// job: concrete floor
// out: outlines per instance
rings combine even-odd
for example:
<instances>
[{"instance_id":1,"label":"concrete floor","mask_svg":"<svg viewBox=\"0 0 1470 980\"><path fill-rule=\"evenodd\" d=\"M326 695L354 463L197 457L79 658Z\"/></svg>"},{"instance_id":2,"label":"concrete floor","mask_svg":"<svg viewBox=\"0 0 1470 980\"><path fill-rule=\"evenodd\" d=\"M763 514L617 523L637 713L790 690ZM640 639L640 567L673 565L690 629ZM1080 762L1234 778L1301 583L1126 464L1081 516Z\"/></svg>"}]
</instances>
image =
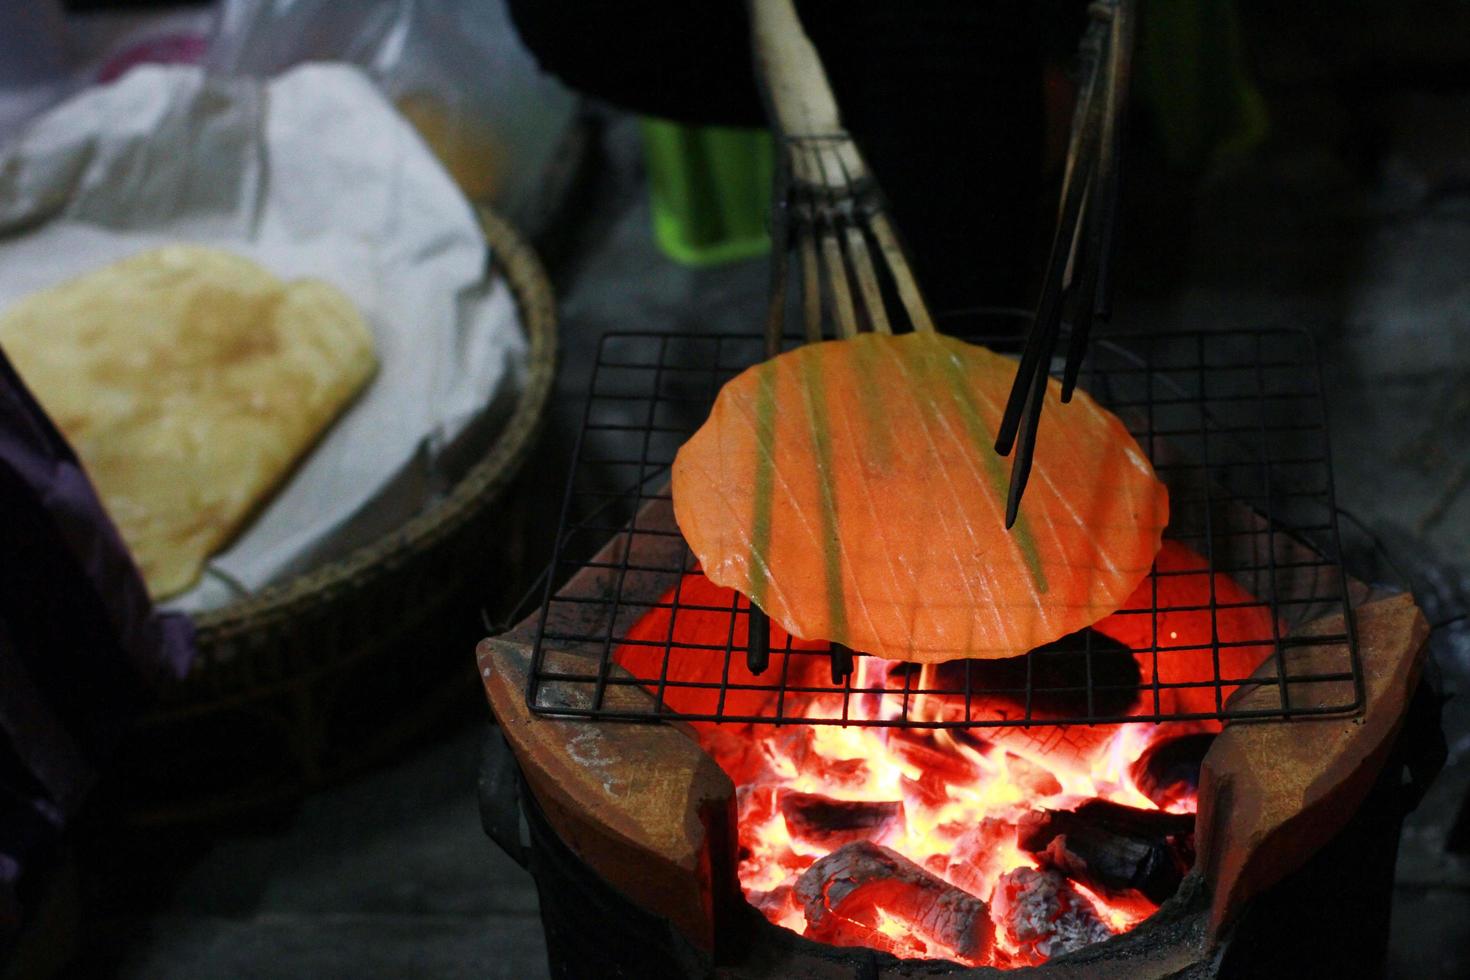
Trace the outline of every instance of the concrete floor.
<instances>
[{"instance_id":1,"label":"concrete floor","mask_svg":"<svg viewBox=\"0 0 1470 980\"><path fill-rule=\"evenodd\" d=\"M1135 221L1124 266L1130 286L1119 298L1118 325L1145 328L1299 325L1319 340L1329 391L1340 503L1382 538L1436 620L1464 613L1470 589L1470 290L1470 150L1448 133L1470 116L1466 98L1398 92L1382 97L1385 143L1369 162L1351 169L1336 148L1288 139L1254 161L1216 172L1191 194L1162 198ZM527 875L494 848L478 827L475 796L478 722L377 773L321 793L275 829L214 837L202 845L156 914L112 913L93 930L108 946L78 974L130 977L538 977L546 972L535 894ZM553 445L576 425L590 352L603 330L635 328L748 332L758 321L766 283L763 262L693 272L664 261L650 245L633 129L624 122L613 130L612 157L586 242L560 276L566 357L553 424ZM1470 627L1463 621L1437 632L1433 646L1445 693L1450 762L1404 832L1392 935L1391 976L1408 978L1470 976L1470 856L1447 854L1444 842L1470 782ZM1353 548L1373 562L1365 538ZM1167 275L1148 274L1166 256Z\"/></svg>"}]
</instances>

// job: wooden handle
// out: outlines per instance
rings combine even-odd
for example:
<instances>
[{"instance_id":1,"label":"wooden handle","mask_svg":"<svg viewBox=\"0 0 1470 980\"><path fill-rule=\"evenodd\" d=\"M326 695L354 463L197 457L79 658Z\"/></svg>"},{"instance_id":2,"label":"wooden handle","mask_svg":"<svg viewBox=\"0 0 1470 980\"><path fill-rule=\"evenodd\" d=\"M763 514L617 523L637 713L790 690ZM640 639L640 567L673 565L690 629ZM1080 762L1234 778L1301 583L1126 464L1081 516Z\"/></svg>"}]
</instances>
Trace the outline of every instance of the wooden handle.
<instances>
[{"instance_id":1,"label":"wooden handle","mask_svg":"<svg viewBox=\"0 0 1470 980\"><path fill-rule=\"evenodd\" d=\"M838 108L817 52L805 33L791 0L748 0L757 67L765 82L777 125L783 134L792 137L835 135L843 131Z\"/></svg>"},{"instance_id":2,"label":"wooden handle","mask_svg":"<svg viewBox=\"0 0 1470 980\"><path fill-rule=\"evenodd\" d=\"M772 121L781 135L799 141L806 137L808 142L788 144L787 153L795 177L803 182L839 189L854 185L866 176L867 167L843 129L838 107L817 52L805 32L791 0L748 0L757 68L765 84Z\"/></svg>"}]
</instances>

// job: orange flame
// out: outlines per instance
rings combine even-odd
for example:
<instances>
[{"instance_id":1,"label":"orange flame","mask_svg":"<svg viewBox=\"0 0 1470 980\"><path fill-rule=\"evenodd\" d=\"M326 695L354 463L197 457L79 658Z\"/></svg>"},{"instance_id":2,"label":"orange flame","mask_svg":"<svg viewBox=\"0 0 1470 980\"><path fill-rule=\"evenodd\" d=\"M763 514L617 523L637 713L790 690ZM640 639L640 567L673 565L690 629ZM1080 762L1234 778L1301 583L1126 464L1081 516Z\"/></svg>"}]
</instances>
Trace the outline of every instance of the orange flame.
<instances>
[{"instance_id":1,"label":"orange flame","mask_svg":"<svg viewBox=\"0 0 1470 980\"><path fill-rule=\"evenodd\" d=\"M1019 847L1015 834L1022 817L1042 809L1072 809L1091 798L1139 808L1157 808L1129 774L1133 764L1166 727L1132 722L1118 726L1087 755L1036 751L1033 738L1008 739L1008 729L985 730L991 741L958 735L951 730L819 725L809 727L746 725L734 741L727 725L720 739L708 737L718 726L696 723L707 750L737 779L740 858L738 872L743 891L774 923L801 933L806 921L788 897L803 872L832 849L830 844L795 836L778 802L785 792L816 794L838 801L902 803L903 819L877 829L869 839L902 854L932 874L989 903L1003 874L1018 867L1037 867L1037 858ZM903 920L879 909L878 926L863 942L901 956L936 956L965 961L964 957L912 935ZM1074 886L1112 933L1126 932L1153 912L1154 906L1139 895L1113 900L1080 886ZM851 720L892 718L898 693L852 700ZM1015 944L1001 927L996 930L996 948L975 965L1023 965ZM888 662L858 657L854 688L882 687ZM750 740L759 747L759 761L753 768L748 757L736 759L729 746ZM936 720L921 695L912 695L911 719ZM820 720L837 717L832 704L817 701L806 716ZM1179 812L1193 812L1195 801L1189 796L1170 807Z\"/></svg>"},{"instance_id":2,"label":"orange flame","mask_svg":"<svg viewBox=\"0 0 1470 980\"><path fill-rule=\"evenodd\" d=\"M905 726L725 724L693 724L703 746L738 785L739 879L747 898L774 923L801 933L807 921L792 891L802 873L841 844L794 831L780 803L786 793L818 794L831 800L900 805L901 819L884 820L858 833L988 904L1002 876L1013 869L1038 867L1037 858L1016 843L1021 819L1043 809L1069 810L1095 798L1137 808L1158 809L1130 775L1134 763L1159 738L1220 729L1216 722L1168 723L1135 722L1108 727L992 727L964 730ZM1155 695L1141 697L1134 712L1201 711L1219 684L1225 696L1267 652L1243 643L1272 633L1268 613L1249 608L1213 617L1207 610L1212 586L1202 558L1168 541L1157 566L1182 573L1159 581L1157 615L1110 616L1095 628L1137 651L1161 644L1144 627L1187 649L1172 654L1136 655L1145 689L1156 680ZM730 619L731 595L696 573L682 584L683 601L712 611L654 609L634 628L616 660L644 682L718 680L722 667L732 688L722 707L727 714L770 714L760 681L735 660L662 657L664 643L707 649L731 641L744 644L743 625ZM954 697L922 693L940 687L930 665L904 685L905 664L858 656L849 696L817 694L785 702L813 720L944 723ZM945 957L977 965L1016 966L1031 962L1000 922L983 960L969 960L912 933L902 918L880 908L859 941L901 956ZM1108 897L1074 883L1074 890L1113 934L1128 931L1153 912L1154 905L1137 894ZM689 714L715 714L713 685L664 690L666 704ZM1236 605L1249 597L1228 576L1216 575L1213 589L1220 601ZM1221 641L1236 640L1230 663L1213 666L1207 652L1212 630ZM1195 812L1196 800L1189 794L1169 804L1173 812ZM813 649L818 645L792 640L792 649ZM1136 596L1130 607L1145 608L1148 601ZM787 641L778 629L772 647Z\"/></svg>"}]
</instances>

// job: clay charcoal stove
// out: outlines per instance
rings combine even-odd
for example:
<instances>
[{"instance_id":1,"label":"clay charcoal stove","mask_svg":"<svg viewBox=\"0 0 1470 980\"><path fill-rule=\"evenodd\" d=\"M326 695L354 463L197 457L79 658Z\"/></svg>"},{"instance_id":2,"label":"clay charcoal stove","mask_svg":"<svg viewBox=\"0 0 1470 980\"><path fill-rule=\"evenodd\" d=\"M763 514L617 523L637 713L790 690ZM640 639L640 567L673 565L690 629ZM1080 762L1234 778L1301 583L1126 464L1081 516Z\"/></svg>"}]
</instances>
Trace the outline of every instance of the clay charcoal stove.
<instances>
[{"instance_id":1,"label":"clay charcoal stove","mask_svg":"<svg viewBox=\"0 0 1470 980\"><path fill-rule=\"evenodd\" d=\"M1153 572L1123 609L1091 628L1004 664L963 661L921 667L857 655L850 672L834 674L827 645L792 639L773 626L768 668L748 669L749 603L699 574L673 522L666 481L672 455L721 382L761 356L760 338L617 335L604 341L566 514L554 576L540 614L479 648L486 691L501 727L487 762L483 804L488 831L536 871L554 970L581 976L593 962L635 974L737 977L962 975L982 967L1090 976L1245 975L1269 965L1364 963L1381 954L1387 924L1320 912L1321 925L1283 943L1258 943L1282 903L1339 865L1334 848L1364 849L1362 834L1387 834L1382 813L1395 813L1402 730L1418 681L1426 627L1411 599L1357 583L1341 567L1319 392L1304 336L1242 331L1097 345L1082 383L1128 422L1170 489L1173 516ZM1384 865L1368 863L1338 890L1385 888ZM518 831L522 813L532 834L529 854Z\"/></svg>"}]
</instances>

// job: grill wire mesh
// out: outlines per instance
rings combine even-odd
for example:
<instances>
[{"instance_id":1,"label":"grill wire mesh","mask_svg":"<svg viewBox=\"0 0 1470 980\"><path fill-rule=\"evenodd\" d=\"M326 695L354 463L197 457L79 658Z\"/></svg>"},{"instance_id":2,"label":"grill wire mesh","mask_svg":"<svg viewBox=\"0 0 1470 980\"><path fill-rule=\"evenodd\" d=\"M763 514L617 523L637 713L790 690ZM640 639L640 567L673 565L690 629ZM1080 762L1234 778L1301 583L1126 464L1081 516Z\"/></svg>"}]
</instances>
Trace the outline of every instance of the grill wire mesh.
<instances>
[{"instance_id":1,"label":"grill wire mesh","mask_svg":"<svg viewBox=\"0 0 1470 980\"><path fill-rule=\"evenodd\" d=\"M1144 617L1150 642L1131 651L1153 667L1142 680L1123 670L1091 629L1009 662L961 661L942 670L892 669L880 685L863 686L858 671L836 680L802 667L804 658L828 659L828 651L773 642L770 666L758 676L744 672L747 599L727 589L718 605L688 597L701 575L672 518L667 478L676 450L703 421L721 385L763 357L761 337L650 333L608 333L599 346L532 656L527 703L537 713L622 720L683 719L738 722L868 724L902 727L967 727L1089 724L1350 713L1362 707L1362 678L1340 550L1320 374L1309 335L1291 330L1254 330L1117 337L1093 343L1078 385L1122 418L1170 488L1171 522L1164 535L1196 551L1212 571L1229 575L1252 598L1225 602L1211 586L1206 601L1163 610L1209 617L1209 642L1183 647L1160 635L1160 597L1177 571L1154 569L1139 594L1149 596L1114 615ZM1221 670L1221 653L1231 645L1259 647L1267 659L1245 698L1228 696L1246 678ZM1258 635L1221 637L1220 625L1247 605L1270 611ZM685 641L676 627L682 616L717 617L716 640ZM1168 657L1190 658L1200 676L1163 681L1158 666ZM888 706L880 719L852 710L858 698L883 695ZM657 635L630 635L638 621L653 614L668 619ZM1295 628L1340 613L1337 626L1298 638ZM1166 695L1172 687L1196 691L1187 711ZM820 719L806 716L819 699L828 706Z\"/></svg>"}]
</instances>

